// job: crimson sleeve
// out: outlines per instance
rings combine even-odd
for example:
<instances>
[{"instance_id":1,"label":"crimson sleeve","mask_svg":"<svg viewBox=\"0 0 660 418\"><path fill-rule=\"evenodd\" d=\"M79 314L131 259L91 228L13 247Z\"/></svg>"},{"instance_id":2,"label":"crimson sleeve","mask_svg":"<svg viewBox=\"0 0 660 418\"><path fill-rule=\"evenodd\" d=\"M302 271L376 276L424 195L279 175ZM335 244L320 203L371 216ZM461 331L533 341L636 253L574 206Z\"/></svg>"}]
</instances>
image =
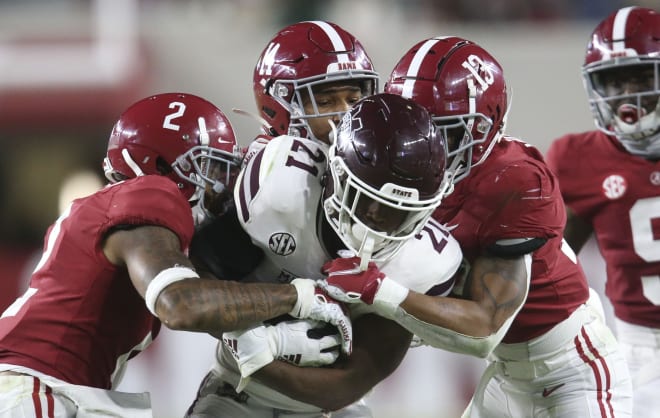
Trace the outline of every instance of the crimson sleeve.
<instances>
[{"instance_id":1,"label":"crimson sleeve","mask_svg":"<svg viewBox=\"0 0 660 418\"><path fill-rule=\"evenodd\" d=\"M191 241L194 228L192 213L190 204L179 191L175 183L167 177L161 176L143 176L111 186L108 191L112 193L107 210L104 231L119 225L157 225L165 227L173 231L180 238L182 251L187 251Z\"/></svg>"}]
</instances>

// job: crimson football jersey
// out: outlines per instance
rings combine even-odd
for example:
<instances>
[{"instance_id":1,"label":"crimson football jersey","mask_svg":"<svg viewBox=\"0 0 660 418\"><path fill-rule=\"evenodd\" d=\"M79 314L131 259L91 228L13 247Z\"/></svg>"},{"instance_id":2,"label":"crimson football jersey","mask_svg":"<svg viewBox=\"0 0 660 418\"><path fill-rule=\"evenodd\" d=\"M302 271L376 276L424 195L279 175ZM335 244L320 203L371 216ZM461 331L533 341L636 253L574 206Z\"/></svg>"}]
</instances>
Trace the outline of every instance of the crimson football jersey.
<instances>
[{"instance_id":1,"label":"crimson football jersey","mask_svg":"<svg viewBox=\"0 0 660 418\"><path fill-rule=\"evenodd\" d=\"M642 326L660 328L660 161L652 161L629 154L615 138L595 130L578 134L568 134L553 142L547 154L548 165L558 176L566 205L579 217L592 225L598 245L607 267L606 294L612 303L615 315L624 321Z\"/></svg>"},{"instance_id":2,"label":"crimson football jersey","mask_svg":"<svg viewBox=\"0 0 660 418\"><path fill-rule=\"evenodd\" d=\"M6 310L0 318L0 362L27 367L73 384L109 389L118 383L114 378L120 375L126 361L147 346L156 335L161 323L148 310L143 299L133 285L125 267L118 268L108 261L103 252L104 237L111 228L123 225L160 225L168 228L179 236L182 252L187 250L193 231L193 220L190 206L171 179L160 176L145 176L108 186L92 195L75 201L48 230L44 243L44 252L32 276L27 292Z\"/></svg>"},{"instance_id":3,"label":"crimson football jersey","mask_svg":"<svg viewBox=\"0 0 660 418\"><path fill-rule=\"evenodd\" d=\"M527 299L502 342L511 343L526 341L542 334L569 316L574 310L588 299L589 291L584 272L569 247L563 244L563 233L566 217L565 210L557 181L545 164L539 151L527 143L505 136L495 146L483 163L473 168L468 176L456 184L455 189L442 203L433 215L435 219L450 226L452 234L459 242L466 258L470 262L499 240L522 238L544 238L548 241L533 253L531 280Z\"/></svg>"}]
</instances>

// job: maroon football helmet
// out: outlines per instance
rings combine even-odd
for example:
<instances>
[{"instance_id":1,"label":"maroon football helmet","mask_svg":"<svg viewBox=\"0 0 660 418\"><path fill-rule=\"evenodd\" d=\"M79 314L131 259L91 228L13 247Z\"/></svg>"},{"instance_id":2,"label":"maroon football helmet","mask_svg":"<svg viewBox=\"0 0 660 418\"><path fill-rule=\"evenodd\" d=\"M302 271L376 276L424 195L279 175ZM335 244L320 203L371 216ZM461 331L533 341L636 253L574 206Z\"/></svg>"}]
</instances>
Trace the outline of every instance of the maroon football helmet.
<instances>
[{"instance_id":1,"label":"maroon football helmet","mask_svg":"<svg viewBox=\"0 0 660 418\"><path fill-rule=\"evenodd\" d=\"M615 136L630 153L651 158L660 158L660 14L651 9L636 7L625 7L611 14L596 27L591 36L587 47L582 74L590 105L597 127L606 133Z\"/></svg>"},{"instance_id":2,"label":"maroon football helmet","mask_svg":"<svg viewBox=\"0 0 660 418\"><path fill-rule=\"evenodd\" d=\"M360 42L352 35L334 23L322 21L308 21L294 24L283 29L274 36L260 56L255 68L253 78L253 87L259 114L269 126L264 126L265 133L272 135L287 134L315 139L307 123L307 119L316 117L337 115L339 113L320 113L317 104L313 99L312 88L320 84L344 81L358 82L364 96L377 92L378 78L371 61ZM310 97L315 111L310 114L304 114L303 95Z\"/></svg>"},{"instance_id":3,"label":"maroon football helmet","mask_svg":"<svg viewBox=\"0 0 660 418\"><path fill-rule=\"evenodd\" d=\"M498 62L485 50L471 41L456 37L437 37L424 40L416 44L402 57L393 70L385 86L385 92L399 94L422 105L430 112L437 127L442 130L449 146L449 171L454 174L454 183L467 176L472 167L483 162L503 133L508 109L507 104L507 90L502 68Z\"/></svg>"},{"instance_id":4,"label":"maroon football helmet","mask_svg":"<svg viewBox=\"0 0 660 418\"><path fill-rule=\"evenodd\" d=\"M223 112L210 102L191 94L175 93L165 93L145 98L133 104L120 116L111 133L103 165L106 176L112 183L144 175L164 175L173 180L186 198L191 201L202 199L207 185L217 194L231 188L235 173L240 166L241 157L232 126Z\"/></svg>"},{"instance_id":5,"label":"maroon football helmet","mask_svg":"<svg viewBox=\"0 0 660 418\"><path fill-rule=\"evenodd\" d=\"M365 260L383 261L394 255L407 239L419 232L428 218L441 201L449 187L449 179L445 179L446 153L446 144L442 136L438 135L430 115L423 107L401 96L383 93L362 99L344 115L337 129L336 141L330 148L330 172L333 177L325 195L324 208L327 220L348 248Z\"/></svg>"}]
</instances>

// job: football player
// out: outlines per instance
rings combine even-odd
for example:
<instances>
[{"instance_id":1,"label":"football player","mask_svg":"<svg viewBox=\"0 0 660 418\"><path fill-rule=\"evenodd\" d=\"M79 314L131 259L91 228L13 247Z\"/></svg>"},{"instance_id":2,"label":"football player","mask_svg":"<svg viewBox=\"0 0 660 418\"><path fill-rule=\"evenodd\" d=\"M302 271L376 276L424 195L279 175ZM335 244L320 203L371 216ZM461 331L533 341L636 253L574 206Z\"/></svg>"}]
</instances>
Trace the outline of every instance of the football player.
<instances>
[{"instance_id":1,"label":"football player","mask_svg":"<svg viewBox=\"0 0 660 418\"><path fill-rule=\"evenodd\" d=\"M656 395L660 389L660 222L660 54L660 14L651 8L625 7L611 14L598 24L589 39L582 71L584 83L597 129L585 132L568 134L554 141L547 152L546 160L559 179L568 217L564 235L569 245L578 253L593 232L607 267L606 294L613 305L616 331L633 378L634 416L643 418L656 416L660 407L660 398Z\"/></svg>"},{"instance_id":2,"label":"football player","mask_svg":"<svg viewBox=\"0 0 660 418\"><path fill-rule=\"evenodd\" d=\"M448 294L462 258L460 249L447 230L429 218L446 192L449 183L444 175L446 152L444 139L437 134L429 114L424 108L398 95L378 94L361 99L345 114L337 129L336 141L329 147L320 141L286 135L274 138L245 165L239 177L234 196L241 224L266 257L248 279L256 281L296 282L299 277L324 279L323 265L339 257L348 269L372 271L378 267L399 280L399 285L433 297ZM339 359L332 367L314 368L296 367L297 357L280 359L270 355L268 329L279 325L268 325L225 334L217 353L217 363L203 381L196 400L190 409L188 416L270 417L281 414L293 417L321 417L331 410L333 417L372 417L362 397L397 367L409 347L412 335L394 322L373 314L368 306L352 310L355 340L351 356ZM310 339L303 328L299 340ZM310 354L300 351L298 358Z\"/></svg>"},{"instance_id":3,"label":"football player","mask_svg":"<svg viewBox=\"0 0 660 418\"><path fill-rule=\"evenodd\" d=\"M631 416L631 384L626 364L611 332L605 325L600 302L590 294L583 272L574 254L562 239L566 216L557 180L545 164L539 151L523 141L504 135L508 107L506 86L502 68L492 55L475 43L458 37L438 37L420 41L404 54L393 70L385 86L386 91L410 98L429 110L438 129L444 132L449 144L449 171L454 179L454 189L435 212L433 218L449 227L460 244L469 266L464 282L454 288L459 297L434 298L394 285L398 277L371 273L347 274L341 265L332 266L326 289L340 300L370 302L379 313L393 319L432 346L488 358L489 364L464 415L468 417L529 417L533 416L580 417ZM374 302L394 294L399 304L384 305Z\"/></svg>"},{"instance_id":4,"label":"football player","mask_svg":"<svg viewBox=\"0 0 660 418\"><path fill-rule=\"evenodd\" d=\"M157 335L162 321L170 329L205 332L219 335L224 331L244 328L260 321L288 313L336 323L347 330L351 324L338 306L315 299L311 280L297 282L297 288L288 284L239 284L199 277L186 255L193 231L192 204L201 203L209 210L222 211L231 195L235 174L241 163L232 126L222 111L206 100L190 94L168 93L145 98L132 105L120 116L111 133L103 167L111 184L90 196L75 200L49 229L45 237L43 254L32 275L28 290L2 313L0 320L0 417L33 416L67 417L96 416L152 417L149 395L145 393L130 394L113 391L120 380L127 360L146 348Z\"/></svg>"}]
</instances>

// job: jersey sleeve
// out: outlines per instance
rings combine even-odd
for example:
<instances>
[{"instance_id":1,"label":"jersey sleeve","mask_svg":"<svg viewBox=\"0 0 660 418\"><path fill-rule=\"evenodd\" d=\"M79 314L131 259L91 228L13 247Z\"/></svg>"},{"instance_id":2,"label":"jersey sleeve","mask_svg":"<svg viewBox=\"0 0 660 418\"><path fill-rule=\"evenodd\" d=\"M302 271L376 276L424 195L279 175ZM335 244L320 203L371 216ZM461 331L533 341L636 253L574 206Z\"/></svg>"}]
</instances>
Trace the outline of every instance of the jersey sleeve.
<instances>
[{"instance_id":1,"label":"jersey sleeve","mask_svg":"<svg viewBox=\"0 0 660 418\"><path fill-rule=\"evenodd\" d=\"M102 229L102 235L113 227L121 225L156 225L165 227L173 231L180 239L182 251L187 250L190 244L194 229L192 211L189 203L182 195L173 181L163 176L145 176L109 186L108 192L112 194L106 215L106 222Z\"/></svg>"},{"instance_id":2,"label":"jersey sleeve","mask_svg":"<svg viewBox=\"0 0 660 418\"><path fill-rule=\"evenodd\" d=\"M482 181L474 187L473 192L475 199L474 204L488 209L485 213L486 217L479 232L481 244L485 249L498 241L525 238L537 238L548 239L556 237L558 232L562 230L566 218L556 179L548 169L539 164L521 161L517 163L511 163L487 175L488 181Z\"/></svg>"}]
</instances>

